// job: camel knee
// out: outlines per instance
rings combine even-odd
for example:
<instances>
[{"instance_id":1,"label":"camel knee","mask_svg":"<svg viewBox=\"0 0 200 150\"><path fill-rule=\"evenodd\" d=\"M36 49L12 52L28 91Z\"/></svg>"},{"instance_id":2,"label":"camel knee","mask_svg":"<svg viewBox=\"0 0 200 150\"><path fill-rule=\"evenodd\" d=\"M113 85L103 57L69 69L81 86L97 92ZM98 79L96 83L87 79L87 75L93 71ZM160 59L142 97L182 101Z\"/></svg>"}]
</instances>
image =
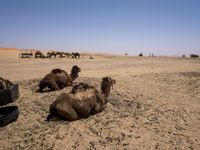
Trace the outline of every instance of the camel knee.
<instances>
[{"instance_id":1,"label":"camel knee","mask_svg":"<svg viewBox=\"0 0 200 150\"><path fill-rule=\"evenodd\" d=\"M58 83L54 82L50 84L50 87L53 91L58 90L60 89L57 84Z\"/></svg>"},{"instance_id":2,"label":"camel knee","mask_svg":"<svg viewBox=\"0 0 200 150\"><path fill-rule=\"evenodd\" d=\"M73 108L69 110L65 110L64 114L62 113L60 114L64 120L73 121L80 119L79 118L79 117L75 111L74 109L73 111ZM59 113L59 112L58 111L58 113Z\"/></svg>"}]
</instances>

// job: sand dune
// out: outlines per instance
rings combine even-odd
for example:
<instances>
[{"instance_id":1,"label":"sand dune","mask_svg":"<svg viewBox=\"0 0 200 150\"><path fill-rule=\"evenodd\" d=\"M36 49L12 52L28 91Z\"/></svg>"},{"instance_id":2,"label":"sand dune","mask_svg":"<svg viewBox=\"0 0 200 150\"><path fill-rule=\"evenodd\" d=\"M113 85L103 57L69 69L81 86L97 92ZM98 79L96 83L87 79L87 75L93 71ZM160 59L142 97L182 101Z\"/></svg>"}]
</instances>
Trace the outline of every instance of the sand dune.
<instances>
[{"instance_id":1,"label":"sand dune","mask_svg":"<svg viewBox=\"0 0 200 150\"><path fill-rule=\"evenodd\" d=\"M0 149L53 149L57 150L76 149L131 149L199 149L200 145L200 106L200 59L166 58L152 58L144 57L142 58L126 56L98 55L93 55L95 59L90 60L88 56L80 59L71 59L67 58L57 59L18 59L18 51L10 52L6 50L0 52L0 76L11 80L20 85L20 97L15 103L20 108L20 115L17 121L5 127L0 128L1 138ZM101 77L110 76L118 81L111 92L108 102L104 111L88 118L72 122L56 120L52 122L46 122L46 118L49 110L49 106L61 92L70 92L71 87L67 87L59 91L44 93L37 93L39 80L52 69L59 67L69 72L73 64L80 66L81 70L80 77L75 82L85 82L94 85L100 90Z\"/></svg>"}]
</instances>

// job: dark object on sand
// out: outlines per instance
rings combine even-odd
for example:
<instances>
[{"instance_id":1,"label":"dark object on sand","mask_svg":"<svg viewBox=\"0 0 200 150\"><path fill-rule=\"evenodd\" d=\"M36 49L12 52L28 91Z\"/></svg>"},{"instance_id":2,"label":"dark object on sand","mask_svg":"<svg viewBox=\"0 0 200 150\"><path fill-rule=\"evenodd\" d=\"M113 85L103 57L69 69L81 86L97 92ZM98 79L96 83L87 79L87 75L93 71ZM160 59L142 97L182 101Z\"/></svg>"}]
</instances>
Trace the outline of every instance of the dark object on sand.
<instances>
[{"instance_id":1,"label":"dark object on sand","mask_svg":"<svg viewBox=\"0 0 200 150\"><path fill-rule=\"evenodd\" d=\"M52 91L63 89L64 87L71 86L73 85L73 81L78 78L78 73L82 71L81 70L78 66L74 65L71 70L71 74L70 75L66 72L64 70L57 68L52 70L51 73L50 73L46 75L45 76L40 82L39 85L39 92L44 92L44 89L47 87Z\"/></svg>"},{"instance_id":2,"label":"dark object on sand","mask_svg":"<svg viewBox=\"0 0 200 150\"><path fill-rule=\"evenodd\" d=\"M141 53L137 56L142 57L144 55Z\"/></svg>"},{"instance_id":3,"label":"dark object on sand","mask_svg":"<svg viewBox=\"0 0 200 150\"><path fill-rule=\"evenodd\" d=\"M17 106L8 106L0 108L0 127L4 126L16 120L17 120L17 119L19 115L19 111Z\"/></svg>"},{"instance_id":4,"label":"dark object on sand","mask_svg":"<svg viewBox=\"0 0 200 150\"><path fill-rule=\"evenodd\" d=\"M191 54L190 57L193 58L198 58L200 56L196 54Z\"/></svg>"},{"instance_id":5,"label":"dark object on sand","mask_svg":"<svg viewBox=\"0 0 200 150\"><path fill-rule=\"evenodd\" d=\"M19 89L18 84L14 84L8 80L4 79L0 77L0 105L6 105L6 104L14 102L19 96Z\"/></svg>"}]
</instances>

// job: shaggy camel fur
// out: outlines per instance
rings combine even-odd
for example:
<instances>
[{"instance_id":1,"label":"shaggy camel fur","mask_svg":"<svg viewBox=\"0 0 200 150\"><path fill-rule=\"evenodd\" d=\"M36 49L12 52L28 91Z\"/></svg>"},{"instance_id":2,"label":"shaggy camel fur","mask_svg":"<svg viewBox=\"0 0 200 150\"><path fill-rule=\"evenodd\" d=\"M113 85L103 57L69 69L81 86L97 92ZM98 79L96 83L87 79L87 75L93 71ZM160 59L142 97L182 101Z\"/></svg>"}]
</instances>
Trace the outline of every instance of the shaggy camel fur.
<instances>
[{"instance_id":1,"label":"shaggy camel fur","mask_svg":"<svg viewBox=\"0 0 200 150\"><path fill-rule=\"evenodd\" d=\"M37 51L35 54L35 58L45 58L45 56L41 53L43 52Z\"/></svg>"},{"instance_id":2,"label":"shaggy camel fur","mask_svg":"<svg viewBox=\"0 0 200 150\"><path fill-rule=\"evenodd\" d=\"M50 114L47 118L47 122L48 121L55 116L59 117L64 120L73 121L81 118L85 118L89 117L89 115L95 114L101 112L105 107L106 102L107 104L109 94L110 92L110 87L117 82L116 81L109 77L105 77L102 79L101 88L101 93L99 93L97 89L93 86L91 86L87 84L81 83L77 85L75 85L70 93L66 94L67 93L62 93L50 106Z\"/></svg>"},{"instance_id":3,"label":"shaggy camel fur","mask_svg":"<svg viewBox=\"0 0 200 150\"><path fill-rule=\"evenodd\" d=\"M71 86L73 85L73 81L77 78L78 78L78 73L82 70L77 66L76 65L72 67L71 73L69 76L68 73L61 69L54 69L50 71L52 72L48 74L40 81L39 86L39 92L41 92L47 87L51 89L49 90L53 90L51 91L62 89L67 86Z\"/></svg>"}]
</instances>

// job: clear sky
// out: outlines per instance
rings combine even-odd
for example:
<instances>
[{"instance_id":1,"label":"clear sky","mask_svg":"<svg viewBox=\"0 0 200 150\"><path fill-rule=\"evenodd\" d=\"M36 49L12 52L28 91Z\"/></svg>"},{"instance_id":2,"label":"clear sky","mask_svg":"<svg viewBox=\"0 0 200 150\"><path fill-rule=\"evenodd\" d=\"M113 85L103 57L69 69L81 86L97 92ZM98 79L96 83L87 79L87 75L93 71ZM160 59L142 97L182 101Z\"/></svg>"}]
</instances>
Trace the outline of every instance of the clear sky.
<instances>
[{"instance_id":1,"label":"clear sky","mask_svg":"<svg viewBox=\"0 0 200 150\"><path fill-rule=\"evenodd\" d=\"M158 55L178 55L195 53L200 54L200 0L0 0L0 47L32 48L43 49L53 49L71 51L92 51L122 54L126 53L131 54L138 54L140 51L147 55L151 53Z\"/></svg>"}]
</instances>

